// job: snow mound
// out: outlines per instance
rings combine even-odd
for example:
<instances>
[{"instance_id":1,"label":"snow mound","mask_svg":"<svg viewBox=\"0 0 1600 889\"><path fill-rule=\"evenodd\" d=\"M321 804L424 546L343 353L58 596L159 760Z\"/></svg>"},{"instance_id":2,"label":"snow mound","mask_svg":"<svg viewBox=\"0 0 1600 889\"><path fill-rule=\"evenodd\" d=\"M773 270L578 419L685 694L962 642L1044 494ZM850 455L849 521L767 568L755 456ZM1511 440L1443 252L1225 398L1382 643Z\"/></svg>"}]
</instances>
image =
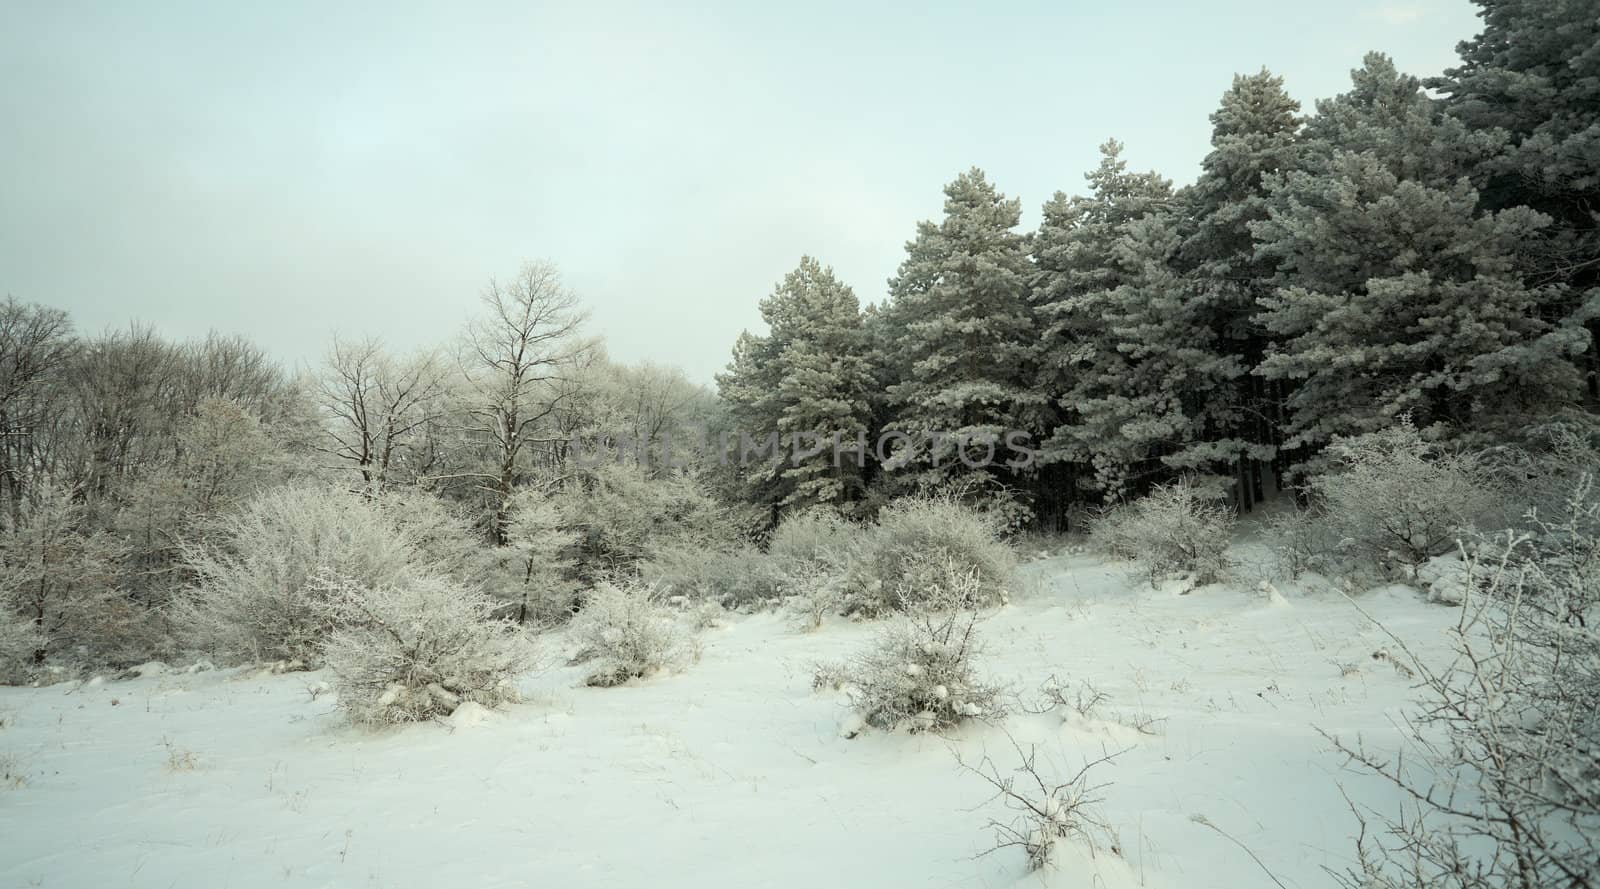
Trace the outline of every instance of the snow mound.
<instances>
[{"instance_id":1,"label":"snow mound","mask_svg":"<svg viewBox=\"0 0 1600 889\"><path fill-rule=\"evenodd\" d=\"M460 705L448 716L443 719L444 723L454 729L462 729L475 727L492 721L497 718L496 714L488 708L475 702L469 701Z\"/></svg>"},{"instance_id":2,"label":"snow mound","mask_svg":"<svg viewBox=\"0 0 1600 889\"><path fill-rule=\"evenodd\" d=\"M165 663L158 661L152 661L142 664L127 668L118 678L124 679L149 678L161 676L171 672L171 668Z\"/></svg>"},{"instance_id":3,"label":"snow mound","mask_svg":"<svg viewBox=\"0 0 1600 889\"><path fill-rule=\"evenodd\" d=\"M1473 579L1471 569L1458 551L1431 558L1416 570L1417 581L1426 589L1429 601L1449 605L1458 605L1465 601Z\"/></svg>"}]
</instances>

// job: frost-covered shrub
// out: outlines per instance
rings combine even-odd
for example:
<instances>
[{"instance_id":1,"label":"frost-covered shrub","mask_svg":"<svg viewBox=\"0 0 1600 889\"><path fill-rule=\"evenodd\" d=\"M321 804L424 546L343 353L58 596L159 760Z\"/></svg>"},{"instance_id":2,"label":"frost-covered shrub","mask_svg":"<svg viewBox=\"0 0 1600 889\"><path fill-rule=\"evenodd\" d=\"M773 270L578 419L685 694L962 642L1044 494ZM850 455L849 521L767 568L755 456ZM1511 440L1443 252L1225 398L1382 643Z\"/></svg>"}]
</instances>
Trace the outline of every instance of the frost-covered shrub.
<instances>
[{"instance_id":1,"label":"frost-covered shrub","mask_svg":"<svg viewBox=\"0 0 1600 889\"><path fill-rule=\"evenodd\" d=\"M474 587L491 579L493 572L493 550L484 544L482 535L473 528L471 521L463 512L427 490L412 486L398 486L371 493L368 501L401 536L413 552L412 560L419 567Z\"/></svg>"},{"instance_id":2,"label":"frost-covered shrub","mask_svg":"<svg viewBox=\"0 0 1600 889\"><path fill-rule=\"evenodd\" d=\"M1418 716L1407 720L1404 756L1335 739L1339 749L1364 768L1400 786L1408 803L1395 813L1357 811L1358 818L1387 820L1384 830L1361 829L1356 867L1341 876L1346 887L1489 889L1600 885L1600 668L1600 571L1596 571L1600 540L1585 530L1600 509L1592 488L1577 487L1563 514L1539 521L1547 531L1535 537L1512 531L1469 549L1463 566L1462 607L1452 637L1455 658L1444 664L1423 661L1404 652L1423 696Z\"/></svg>"},{"instance_id":3,"label":"frost-covered shrub","mask_svg":"<svg viewBox=\"0 0 1600 889\"><path fill-rule=\"evenodd\" d=\"M866 725L885 730L939 731L976 717L990 718L1003 717L998 688L981 680L973 661L979 652L977 626L981 618L971 604L977 598L979 579L972 571L959 583L934 589L880 634L871 647L848 662L843 671L846 687L858 716Z\"/></svg>"},{"instance_id":4,"label":"frost-covered shrub","mask_svg":"<svg viewBox=\"0 0 1600 889\"><path fill-rule=\"evenodd\" d=\"M186 560L197 581L177 604L178 620L192 632L192 643L230 659L315 663L321 643L338 623L322 588L310 582L320 572L328 571L367 588L393 587L424 567L412 540L391 522L386 512L360 496L325 487L285 487L260 494L238 512L222 518L214 544L189 551Z\"/></svg>"},{"instance_id":5,"label":"frost-covered shrub","mask_svg":"<svg viewBox=\"0 0 1600 889\"><path fill-rule=\"evenodd\" d=\"M656 585L662 594L713 602L728 610L768 605L779 601L789 590L790 579L771 558L750 546L728 549L673 545L659 548L641 570L646 581Z\"/></svg>"},{"instance_id":6,"label":"frost-covered shrub","mask_svg":"<svg viewBox=\"0 0 1600 889\"><path fill-rule=\"evenodd\" d=\"M1185 479L1155 488L1140 500L1106 510L1093 524L1090 531L1090 545L1111 556L1138 562L1147 570L1152 585L1162 579L1186 575L1201 584L1218 582L1229 569L1227 554L1236 517L1230 508Z\"/></svg>"},{"instance_id":7,"label":"frost-covered shrub","mask_svg":"<svg viewBox=\"0 0 1600 889\"><path fill-rule=\"evenodd\" d=\"M845 585L846 610L870 616L921 604L937 591L959 588L973 596L970 606L1003 603L1017 563L1013 550L1001 539L991 518L948 497L922 497L897 500L882 509L875 524L866 530L848 570Z\"/></svg>"},{"instance_id":8,"label":"frost-covered shrub","mask_svg":"<svg viewBox=\"0 0 1600 889\"><path fill-rule=\"evenodd\" d=\"M631 572L655 550L669 545L720 546L740 537L741 529L732 510L712 496L693 476L681 473L654 475L632 463L606 463L562 495L561 507L572 529L578 533L579 572L588 579Z\"/></svg>"},{"instance_id":9,"label":"frost-covered shrub","mask_svg":"<svg viewBox=\"0 0 1600 889\"><path fill-rule=\"evenodd\" d=\"M845 519L831 508L815 507L786 515L774 530L768 542L768 553L784 571L804 576L844 573L853 558L862 534L862 527Z\"/></svg>"},{"instance_id":10,"label":"frost-covered shrub","mask_svg":"<svg viewBox=\"0 0 1600 889\"><path fill-rule=\"evenodd\" d=\"M8 613L0 615L0 684L16 684L26 681L34 667L35 655L43 646L44 640L32 621L13 617Z\"/></svg>"},{"instance_id":11,"label":"frost-covered shrub","mask_svg":"<svg viewBox=\"0 0 1600 889\"><path fill-rule=\"evenodd\" d=\"M1099 791L1104 785L1089 784L1089 772L1097 766L1112 761L1117 754L1107 754L1086 763L1064 782L1047 779L1039 767L1037 749L1031 746L1026 750L1008 733L1008 738L1019 762L1004 769L987 753L975 764L956 754L958 765L988 783L1011 817L1005 820L991 819L989 823L995 838L994 849L1017 847L1026 852L1029 870L1039 870L1053 863L1058 848L1065 842L1079 842L1091 851L1102 845L1116 851L1116 835L1098 815Z\"/></svg>"},{"instance_id":12,"label":"frost-covered shrub","mask_svg":"<svg viewBox=\"0 0 1600 889\"><path fill-rule=\"evenodd\" d=\"M581 657L598 659L599 665L586 680L592 686L612 686L681 666L688 656L687 640L673 613L662 603L660 590L651 585L635 582L601 583L589 593L580 612L571 624L573 637L582 646Z\"/></svg>"},{"instance_id":13,"label":"frost-covered shrub","mask_svg":"<svg viewBox=\"0 0 1600 889\"><path fill-rule=\"evenodd\" d=\"M442 577L427 575L409 577L389 586L370 588L330 574L320 574L312 580L341 626L323 644L323 658L334 676L338 705L354 723L374 725L414 722L448 715L468 701L488 707L516 700L515 677L529 667L528 644L511 622L491 618L495 603L481 593Z\"/></svg>"},{"instance_id":14,"label":"frost-covered shrub","mask_svg":"<svg viewBox=\"0 0 1600 889\"><path fill-rule=\"evenodd\" d=\"M1267 521L1266 537L1275 558L1280 576L1297 579L1307 572L1328 574L1337 571L1338 555L1338 537L1331 526L1325 511L1316 505L1297 507L1273 514Z\"/></svg>"},{"instance_id":15,"label":"frost-covered shrub","mask_svg":"<svg viewBox=\"0 0 1600 889\"><path fill-rule=\"evenodd\" d=\"M1420 563L1455 548L1456 542L1480 518L1496 507L1499 496L1481 455L1448 449L1424 440L1408 421L1388 429L1352 438L1335 439L1329 448L1335 462L1332 470L1314 479L1310 487L1325 507L1330 522L1348 550L1371 565L1409 576Z\"/></svg>"}]
</instances>

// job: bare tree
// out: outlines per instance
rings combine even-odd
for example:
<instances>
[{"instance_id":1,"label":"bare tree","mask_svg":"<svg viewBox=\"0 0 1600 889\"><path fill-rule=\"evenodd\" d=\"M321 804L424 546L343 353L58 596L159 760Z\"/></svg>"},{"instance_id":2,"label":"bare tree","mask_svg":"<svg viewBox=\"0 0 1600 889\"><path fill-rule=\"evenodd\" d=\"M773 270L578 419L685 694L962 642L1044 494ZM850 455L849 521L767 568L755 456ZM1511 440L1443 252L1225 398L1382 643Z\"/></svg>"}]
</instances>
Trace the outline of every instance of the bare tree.
<instances>
[{"instance_id":1,"label":"bare tree","mask_svg":"<svg viewBox=\"0 0 1600 889\"><path fill-rule=\"evenodd\" d=\"M574 372L595 346L578 334L587 314L580 309L576 295L563 284L553 263L528 263L509 281L492 280L482 296L487 315L469 327L461 351L462 370L469 384L469 401L463 413L467 431L487 446L490 465L481 471L467 473L490 498L492 515L488 533L496 544L505 544L511 500L530 450L562 442L553 421L561 406L578 394Z\"/></svg>"},{"instance_id":2,"label":"bare tree","mask_svg":"<svg viewBox=\"0 0 1600 889\"><path fill-rule=\"evenodd\" d=\"M333 422L327 432L332 444L323 450L354 466L365 484L381 488L389 483L396 461L426 426L437 419L445 372L436 355L426 351L406 360L397 361L385 353L380 341L370 338L354 343L334 341L320 387L321 403Z\"/></svg>"},{"instance_id":3,"label":"bare tree","mask_svg":"<svg viewBox=\"0 0 1600 889\"><path fill-rule=\"evenodd\" d=\"M24 497L39 467L38 451L40 444L34 433L47 411L50 388L69 361L74 344L67 315L63 311L25 303L9 297L0 304L0 493L13 525L20 521Z\"/></svg>"}]
</instances>

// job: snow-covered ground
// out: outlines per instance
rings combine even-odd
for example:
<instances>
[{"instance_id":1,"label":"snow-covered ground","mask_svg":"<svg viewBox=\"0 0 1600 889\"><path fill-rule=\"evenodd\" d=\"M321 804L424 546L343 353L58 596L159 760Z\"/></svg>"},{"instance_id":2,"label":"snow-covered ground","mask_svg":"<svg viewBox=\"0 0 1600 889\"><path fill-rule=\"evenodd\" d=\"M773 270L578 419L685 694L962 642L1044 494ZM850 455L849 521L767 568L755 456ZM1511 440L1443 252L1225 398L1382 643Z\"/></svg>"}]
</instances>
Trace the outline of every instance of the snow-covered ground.
<instances>
[{"instance_id":1,"label":"snow-covered ground","mask_svg":"<svg viewBox=\"0 0 1600 889\"><path fill-rule=\"evenodd\" d=\"M1051 674L1069 685L1086 680L1111 697L1094 721L1019 713L1004 724L1022 744L1038 744L1041 768L1065 776L1103 752L1131 748L1094 772L1122 853L1068 853L1051 872L1029 875L1018 848L975 858L993 843L985 822L1004 813L982 781L958 768L954 754L1016 762L1004 731L976 724L949 736L867 734L843 739L844 696L810 688L815 663L840 660L869 641L877 627L840 621L806 634L781 615L735 617L700 634L700 660L685 672L611 690L582 687L582 668L557 666L525 680L527 702L501 712L373 734L344 726L315 674L272 675L232 670L0 691L0 763L23 777L0 788L0 886L15 887L697 887L1080 886L1245 887L1273 885L1244 849L1193 819L1200 815L1247 846L1288 887L1324 886L1348 858L1354 824L1339 790L1382 807L1393 791L1342 767L1317 728L1393 746L1399 737L1390 723L1411 696L1408 680L1372 654L1393 644L1335 592L1286 586L1281 600L1233 588L1151 590L1119 567L1071 554L1031 562L1023 592L984 624L986 674L1028 696ZM1362 606L1424 655L1440 653L1453 612L1401 587L1362 594ZM1125 726L1154 719L1152 735Z\"/></svg>"}]
</instances>

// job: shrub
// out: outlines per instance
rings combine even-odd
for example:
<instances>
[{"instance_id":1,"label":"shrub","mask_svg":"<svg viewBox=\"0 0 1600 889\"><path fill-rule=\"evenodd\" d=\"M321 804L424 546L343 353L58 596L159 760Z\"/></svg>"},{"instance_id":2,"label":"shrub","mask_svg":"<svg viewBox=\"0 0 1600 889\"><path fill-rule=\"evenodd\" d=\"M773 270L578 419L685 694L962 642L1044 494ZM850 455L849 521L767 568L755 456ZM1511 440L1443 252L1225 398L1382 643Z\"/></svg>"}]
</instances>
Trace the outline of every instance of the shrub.
<instances>
[{"instance_id":1,"label":"shrub","mask_svg":"<svg viewBox=\"0 0 1600 889\"><path fill-rule=\"evenodd\" d=\"M33 621L19 618L13 618L8 610L0 616L0 684L16 684L26 681L33 670L36 652L44 646L44 639L37 630Z\"/></svg>"},{"instance_id":2,"label":"shrub","mask_svg":"<svg viewBox=\"0 0 1600 889\"><path fill-rule=\"evenodd\" d=\"M717 546L737 538L741 532L733 512L709 494L693 475L681 474L654 475L632 463L606 463L561 495L561 506L570 527L578 532L579 573L587 579L632 572L657 549L670 545Z\"/></svg>"},{"instance_id":3,"label":"shrub","mask_svg":"<svg viewBox=\"0 0 1600 889\"><path fill-rule=\"evenodd\" d=\"M1356 867L1341 876L1344 886L1483 889L1593 886L1600 882L1600 768L1594 754L1600 747L1600 635L1593 629L1600 618L1600 574L1595 569L1600 540L1583 530L1600 509L1591 489L1580 485L1563 516L1553 518L1543 539L1511 532L1467 555L1465 599L1453 634L1454 659L1441 667L1418 660L1396 637L1425 696L1417 718L1405 722L1407 749L1402 757L1334 739L1338 748L1362 767L1397 784L1409 802L1397 815L1356 812L1361 824ZM1384 831L1368 833L1366 818L1389 819Z\"/></svg>"},{"instance_id":4,"label":"shrub","mask_svg":"<svg viewBox=\"0 0 1600 889\"><path fill-rule=\"evenodd\" d=\"M911 732L944 730L973 717L998 717L1004 714L998 703L999 689L980 680L973 661L979 650L976 629L981 617L971 606L977 597L979 580L975 572L967 573L960 583L933 589L879 636L870 648L850 661L844 669L846 688L864 724L889 731L901 729Z\"/></svg>"},{"instance_id":5,"label":"shrub","mask_svg":"<svg viewBox=\"0 0 1600 889\"><path fill-rule=\"evenodd\" d=\"M1161 579L1189 574L1197 584L1216 583L1228 572L1227 553L1236 516L1229 507L1208 496L1187 479L1155 488L1141 500L1107 510L1091 525L1090 545L1111 556L1138 562L1147 569L1152 586Z\"/></svg>"},{"instance_id":6,"label":"shrub","mask_svg":"<svg viewBox=\"0 0 1600 889\"><path fill-rule=\"evenodd\" d=\"M782 598L789 589L790 579L771 558L752 547L743 547L731 550L681 545L662 546L642 568L643 577L658 588L662 594L713 602L725 608L734 609L770 604Z\"/></svg>"},{"instance_id":7,"label":"shrub","mask_svg":"<svg viewBox=\"0 0 1600 889\"><path fill-rule=\"evenodd\" d=\"M393 585L371 589L324 572L313 579L340 626L323 644L323 657L335 677L338 705L355 723L373 725L414 722L448 715L467 701L490 707L516 700L515 677L529 666L526 643L510 622L490 618L495 604L482 594L444 578L429 575L407 578Z\"/></svg>"},{"instance_id":8,"label":"shrub","mask_svg":"<svg viewBox=\"0 0 1600 889\"><path fill-rule=\"evenodd\" d=\"M919 497L897 500L880 511L876 524L866 531L845 579L846 610L870 616L924 603L935 592L959 588L972 596L969 606L1003 603L1017 563L1013 550L1001 540L991 518L948 497Z\"/></svg>"},{"instance_id":9,"label":"shrub","mask_svg":"<svg viewBox=\"0 0 1600 889\"><path fill-rule=\"evenodd\" d=\"M1498 497L1481 455L1450 450L1424 440L1408 420L1388 429L1352 438L1335 439L1330 448L1336 466L1312 481L1311 488L1325 505L1329 520L1348 548L1369 564L1408 576L1429 558L1452 550L1459 536L1495 507Z\"/></svg>"},{"instance_id":10,"label":"shrub","mask_svg":"<svg viewBox=\"0 0 1600 889\"><path fill-rule=\"evenodd\" d=\"M984 780L1011 815L1008 820L990 819L989 826L994 834L994 844L989 851L1017 847L1026 853L1029 870L1039 870L1053 863L1057 850L1063 842L1079 842L1092 851L1103 845L1117 852L1116 835L1099 815L1097 809L1102 800L1098 794L1104 785L1089 784L1089 772L1095 767L1112 761L1119 753L1108 753L1086 763L1065 781L1049 780L1039 768L1037 748L1032 746L1026 750L1007 732L1007 736L1019 763L1005 770L987 753L974 764L955 752L960 767Z\"/></svg>"},{"instance_id":11,"label":"shrub","mask_svg":"<svg viewBox=\"0 0 1600 889\"><path fill-rule=\"evenodd\" d=\"M582 645L582 657L599 659L600 663L587 679L590 685L611 686L681 666L687 655L686 640L674 616L660 601L660 593L654 586L635 582L602 583L589 594L572 625L573 637Z\"/></svg>"},{"instance_id":12,"label":"shrub","mask_svg":"<svg viewBox=\"0 0 1600 889\"><path fill-rule=\"evenodd\" d=\"M1292 509L1273 514L1267 521L1266 535L1276 560L1279 576L1297 579L1308 572L1329 573L1337 570L1338 538L1331 526L1325 511L1316 505L1301 507L1297 505Z\"/></svg>"},{"instance_id":13,"label":"shrub","mask_svg":"<svg viewBox=\"0 0 1600 889\"><path fill-rule=\"evenodd\" d=\"M854 556L861 527L845 519L832 509L824 507L814 507L785 516L772 533L768 543L768 553L785 572L801 576L843 574Z\"/></svg>"},{"instance_id":14,"label":"shrub","mask_svg":"<svg viewBox=\"0 0 1600 889\"><path fill-rule=\"evenodd\" d=\"M177 605L179 620L192 631L196 644L233 660L271 660L312 665L318 657L320 643L337 625L323 586L310 583L319 572L328 571L361 586L374 589L395 586L423 567L410 538L387 519L387 513L362 497L324 487L285 487L260 494L240 511L221 520L217 544L191 550L185 558L197 581Z\"/></svg>"},{"instance_id":15,"label":"shrub","mask_svg":"<svg viewBox=\"0 0 1600 889\"><path fill-rule=\"evenodd\" d=\"M421 570L441 575L470 586L480 585L491 578L493 571L493 553L466 515L431 492L415 486L399 486L368 494L367 501L389 526L393 527L412 550L412 562Z\"/></svg>"}]
</instances>

